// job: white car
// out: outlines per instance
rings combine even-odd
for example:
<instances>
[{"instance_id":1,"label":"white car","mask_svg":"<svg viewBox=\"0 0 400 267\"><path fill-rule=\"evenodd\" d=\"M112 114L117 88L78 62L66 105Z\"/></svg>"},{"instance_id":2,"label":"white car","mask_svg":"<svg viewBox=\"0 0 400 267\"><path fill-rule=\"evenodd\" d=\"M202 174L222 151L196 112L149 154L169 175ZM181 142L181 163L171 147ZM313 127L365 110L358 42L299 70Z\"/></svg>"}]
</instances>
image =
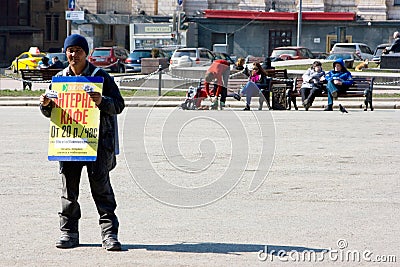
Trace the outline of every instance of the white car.
<instances>
[{"instance_id":1,"label":"white car","mask_svg":"<svg viewBox=\"0 0 400 267\"><path fill-rule=\"evenodd\" d=\"M373 52L370 47L365 44L361 43L336 43L332 48L331 53L346 52L353 52L359 55L362 59L363 60L367 59L371 60L373 57Z\"/></svg>"},{"instance_id":2,"label":"white car","mask_svg":"<svg viewBox=\"0 0 400 267\"><path fill-rule=\"evenodd\" d=\"M174 68L181 67L207 66L211 64L215 57L215 55L209 50L205 48L180 48L175 50L170 60L170 64L169 68L170 70Z\"/></svg>"}]
</instances>

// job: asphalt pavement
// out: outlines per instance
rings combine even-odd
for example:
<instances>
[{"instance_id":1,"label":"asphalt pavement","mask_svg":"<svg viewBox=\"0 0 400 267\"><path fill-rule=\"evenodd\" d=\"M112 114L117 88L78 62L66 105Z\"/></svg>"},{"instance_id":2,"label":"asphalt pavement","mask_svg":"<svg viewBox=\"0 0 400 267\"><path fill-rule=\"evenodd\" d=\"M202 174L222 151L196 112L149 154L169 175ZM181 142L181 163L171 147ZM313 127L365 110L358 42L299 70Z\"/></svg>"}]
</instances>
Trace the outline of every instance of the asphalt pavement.
<instances>
[{"instance_id":1,"label":"asphalt pavement","mask_svg":"<svg viewBox=\"0 0 400 267\"><path fill-rule=\"evenodd\" d=\"M91 196L86 174L82 175L80 202L82 210L80 226L80 247L64 250L54 247L58 236L58 212L60 208L61 180L58 173L58 164L47 160L49 120L41 115L36 107L2 107L0 109L2 152L0 156L0 198L3 209L3 227L0 239L0 266L286 266L376 266L384 261L384 266L398 266L400 255L398 248L400 233L400 189L398 175L400 171L399 109L386 109L364 112L359 109L349 109L349 113L312 111L306 112L282 112L278 111L244 112L228 108L224 111L184 111L177 108L147 108L127 107L119 117L121 148L116 169L112 171L111 177L118 204L117 212L120 222L120 240L124 246L122 252L106 252L101 246L98 216Z\"/></svg>"}]
</instances>

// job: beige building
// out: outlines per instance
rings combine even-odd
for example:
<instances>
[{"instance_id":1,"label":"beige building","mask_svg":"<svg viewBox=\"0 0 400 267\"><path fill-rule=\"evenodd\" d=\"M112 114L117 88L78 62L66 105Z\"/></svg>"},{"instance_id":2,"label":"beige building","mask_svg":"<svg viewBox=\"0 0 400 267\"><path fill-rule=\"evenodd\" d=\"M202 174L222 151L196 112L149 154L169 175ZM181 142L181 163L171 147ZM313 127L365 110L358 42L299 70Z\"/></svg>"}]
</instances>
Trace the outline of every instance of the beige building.
<instances>
[{"instance_id":1,"label":"beige building","mask_svg":"<svg viewBox=\"0 0 400 267\"><path fill-rule=\"evenodd\" d=\"M156 17L169 19L160 22L168 22L178 11L183 11L189 16L201 16L203 10L209 9L230 10L250 10L284 12L297 12L299 9L300 1L286 0L211 0L183 0L182 5L179 6L177 0L116 0L112 1L104 0L77 0L77 9L86 11L85 21L74 23L73 32L82 33L90 39L91 46L112 45L119 45L129 48L129 29L128 25L134 23L150 23L154 22ZM400 0L343 0L339 1L329 0L302 0L302 11L327 12L354 12L359 20L372 21L391 21L400 20Z\"/></svg>"},{"instance_id":2,"label":"beige building","mask_svg":"<svg viewBox=\"0 0 400 267\"><path fill-rule=\"evenodd\" d=\"M117 45L129 48L131 39L130 32L130 25L138 23L170 23L173 28L172 18L179 12L185 12L187 16L197 18L202 17L203 11L208 9L229 10L249 10L267 12L298 12L300 4L300 0L183 0L180 6L176 0L75 0L75 10L85 11L85 20L72 22L71 33L79 33L87 37L91 47ZM68 7L68 1L64 0L1 0L0 5L0 63L9 62L20 53L27 50L31 46L38 46L44 51L54 48L62 47L63 41L67 34L67 24L65 18L65 12ZM375 23L395 25L400 21L400 0L302 0L302 11L325 12L352 12L357 15L356 20ZM13 46L12 50L6 49Z\"/></svg>"}]
</instances>

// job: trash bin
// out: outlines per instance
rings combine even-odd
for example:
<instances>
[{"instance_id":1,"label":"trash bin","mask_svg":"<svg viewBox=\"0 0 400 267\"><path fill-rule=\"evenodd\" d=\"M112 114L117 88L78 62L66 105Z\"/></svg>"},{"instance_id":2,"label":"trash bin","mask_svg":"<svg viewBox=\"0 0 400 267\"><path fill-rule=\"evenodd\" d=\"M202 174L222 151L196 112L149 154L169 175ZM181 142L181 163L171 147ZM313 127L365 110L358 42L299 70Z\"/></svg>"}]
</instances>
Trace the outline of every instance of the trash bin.
<instances>
[{"instance_id":1,"label":"trash bin","mask_svg":"<svg viewBox=\"0 0 400 267\"><path fill-rule=\"evenodd\" d=\"M282 84L283 85L279 84L280 85L274 85L271 90L272 105L272 109L275 110L286 110L287 105L286 94L286 85Z\"/></svg>"}]
</instances>

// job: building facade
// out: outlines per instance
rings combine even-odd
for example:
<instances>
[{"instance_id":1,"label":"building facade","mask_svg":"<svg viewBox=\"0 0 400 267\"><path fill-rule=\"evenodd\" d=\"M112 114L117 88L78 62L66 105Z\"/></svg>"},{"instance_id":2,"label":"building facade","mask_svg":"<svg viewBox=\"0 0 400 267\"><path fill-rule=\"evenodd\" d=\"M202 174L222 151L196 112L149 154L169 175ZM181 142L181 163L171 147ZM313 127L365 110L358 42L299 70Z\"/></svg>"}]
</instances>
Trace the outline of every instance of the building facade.
<instances>
[{"instance_id":1,"label":"building facade","mask_svg":"<svg viewBox=\"0 0 400 267\"><path fill-rule=\"evenodd\" d=\"M211 49L214 44L227 44L229 53L241 56L251 54L255 56L267 56L272 49L279 45L296 45L298 26L297 16L301 3L302 18L300 43L314 51L328 52L335 40L338 27L346 29L347 40L366 43L372 48L381 43L391 42L392 31L400 30L400 0L294 0L155 0L74 0L75 10L84 11L85 15L83 21L72 21L70 29L68 33L65 12L68 8L68 0L1 0L0 5L0 64L8 64L20 53L28 50L30 46L37 46L44 51L60 49L67 34L79 33L87 37L90 47L118 45L130 49L134 38L134 43L144 43L137 36L133 36L132 29L146 29L140 25L156 24L153 29L165 29L165 24L171 28L171 40L167 40L165 35L162 42L190 46L201 46ZM179 30L177 16L183 11L190 21L188 30ZM340 20L341 14L353 14L344 20ZM314 14L310 20L306 14ZM150 39L152 33L148 33L146 38ZM158 23L164 27L157 27Z\"/></svg>"},{"instance_id":2,"label":"building facade","mask_svg":"<svg viewBox=\"0 0 400 267\"><path fill-rule=\"evenodd\" d=\"M63 42L66 36L66 30L65 11L67 7L67 3L62 0L2 0L0 3L0 66L6 66L10 64L12 60L22 52L28 51L30 46L37 46L43 51L56 50L60 50Z\"/></svg>"}]
</instances>

